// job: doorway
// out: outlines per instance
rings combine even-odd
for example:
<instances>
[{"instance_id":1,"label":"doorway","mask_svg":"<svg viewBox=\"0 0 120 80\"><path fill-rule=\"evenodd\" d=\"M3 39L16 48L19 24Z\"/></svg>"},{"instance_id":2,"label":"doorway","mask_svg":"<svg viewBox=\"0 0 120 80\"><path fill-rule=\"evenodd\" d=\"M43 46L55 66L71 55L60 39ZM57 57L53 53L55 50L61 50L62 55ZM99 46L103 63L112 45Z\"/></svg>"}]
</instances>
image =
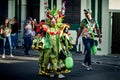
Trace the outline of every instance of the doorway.
<instances>
[{"instance_id":1,"label":"doorway","mask_svg":"<svg viewBox=\"0 0 120 80\"><path fill-rule=\"evenodd\" d=\"M119 53L120 55L120 13L113 13L112 20L112 54L118 54Z\"/></svg>"},{"instance_id":2,"label":"doorway","mask_svg":"<svg viewBox=\"0 0 120 80\"><path fill-rule=\"evenodd\" d=\"M0 2L0 12L1 10L0 15L0 25L5 23L4 22L4 21L7 16L8 18L8 0L4 0Z\"/></svg>"},{"instance_id":3,"label":"doorway","mask_svg":"<svg viewBox=\"0 0 120 80\"><path fill-rule=\"evenodd\" d=\"M38 22L39 18L39 16L40 6L39 8L40 4L40 0L27 0L27 17L31 17L36 19Z\"/></svg>"}]
</instances>

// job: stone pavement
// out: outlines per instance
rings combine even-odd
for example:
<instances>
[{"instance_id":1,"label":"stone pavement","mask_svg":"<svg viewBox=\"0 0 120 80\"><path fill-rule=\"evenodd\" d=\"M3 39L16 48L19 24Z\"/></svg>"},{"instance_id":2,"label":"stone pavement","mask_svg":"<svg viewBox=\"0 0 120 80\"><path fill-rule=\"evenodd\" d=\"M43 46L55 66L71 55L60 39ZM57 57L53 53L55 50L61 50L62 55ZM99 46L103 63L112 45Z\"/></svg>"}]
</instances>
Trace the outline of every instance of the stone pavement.
<instances>
[{"instance_id":1,"label":"stone pavement","mask_svg":"<svg viewBox=\"0 0 120 80\"><path fill-rule=\"evenodd\" d=\"M111 54L104 56L92 55L92 61L93 63L102 64L106 64L113 65L120 66L120 54ZM72 52L73 56L74 61L75 60L78 60L82 62L83 62L84 58L84 54L80 53ZM13 54L17 56L21 55L24 56L24 49L22 48L18 48L14 50L13 49ZM34 50L30 50L30 52L29 53L33 56L39 56L39 52L38 52Z\"/></svg>"}]
</instances>

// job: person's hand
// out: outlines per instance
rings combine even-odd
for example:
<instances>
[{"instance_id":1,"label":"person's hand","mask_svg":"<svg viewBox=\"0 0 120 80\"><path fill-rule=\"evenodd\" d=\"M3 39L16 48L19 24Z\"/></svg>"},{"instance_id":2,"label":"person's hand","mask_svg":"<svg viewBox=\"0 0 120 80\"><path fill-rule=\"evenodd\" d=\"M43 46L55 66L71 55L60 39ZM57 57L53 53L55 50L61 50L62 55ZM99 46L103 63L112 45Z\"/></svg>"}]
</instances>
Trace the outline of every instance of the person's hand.
<instances>
[{"instance_id":1,"label":"person's hand","mask_svg":"<svg viewBox=\"0 0 120 80\"><path fill-rule=\"evenodd\" d=\"M9 29L8 33L11 33L11 29Z\"/></svg>"},{"instance_id":2,"label":"person's hand","mask_svg":"<svg viewBox=\"0 0 120 80\"><path fill-rule=\"evenodd\" d=\"M99 40L100 45L102 41L100 37Z\"/></svg>"}]
</instances>

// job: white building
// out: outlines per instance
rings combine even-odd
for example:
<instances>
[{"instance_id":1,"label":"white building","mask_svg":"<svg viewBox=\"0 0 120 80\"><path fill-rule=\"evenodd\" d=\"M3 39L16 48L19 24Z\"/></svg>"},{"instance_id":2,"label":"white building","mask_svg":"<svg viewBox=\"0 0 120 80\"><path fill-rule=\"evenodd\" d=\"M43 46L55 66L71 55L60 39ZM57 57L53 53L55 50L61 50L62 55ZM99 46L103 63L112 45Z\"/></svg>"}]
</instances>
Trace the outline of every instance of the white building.
<instances>
[{"instance_id":1,"label":"white building","mask_svg":"<svg viewBox=\"0 0 120 80\"><path fill-rule=\"evenodd\" d=\"M88 9L88 8L92 10L92 14L95 19L98 20L100 26L101 32L102 43L98 45L98 50L97 55L107 55L113 53L120 53L119 48L120 50L119 46L120 42L119 43L120 37L120 31L119 33L120 25L120 5L119 7L120 0L66 0L66 11L65 16L66 14L65 22L67 22L71 24L71 31L74 35L75 33L74 38L76 35L76 33L79 27L79 24L80 22L84 17L83 9ZM56 5L57 7L57 9L61 9L62 4L63 0L8 0L8 16L9 18L13 18L14 16L18 16L17 17L21 23L21 27L19 35L19 45L21 45L22 39L23 27L23 23L26 18L26 17L30 16L36 18L38 19L36 20L40 20L45 18L45 6L44 2L48 2L49 3L48 7L51 8L52 8L53 5ZM116 26L114 29L113 26ZM97 40L97 35L96 38ZM117 45L116 43L117 40ZM116 24L117 22L117 26Z\"/></svg>"}]
</instances>

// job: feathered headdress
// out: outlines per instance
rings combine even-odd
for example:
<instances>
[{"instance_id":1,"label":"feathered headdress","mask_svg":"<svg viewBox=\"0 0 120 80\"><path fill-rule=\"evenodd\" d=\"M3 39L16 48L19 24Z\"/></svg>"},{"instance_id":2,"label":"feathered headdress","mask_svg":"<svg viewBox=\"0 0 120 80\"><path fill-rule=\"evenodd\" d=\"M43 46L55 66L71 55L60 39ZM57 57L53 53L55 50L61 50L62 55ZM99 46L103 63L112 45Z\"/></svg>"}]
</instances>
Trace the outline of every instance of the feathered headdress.
<instances>
[{"instance_id":1,"label":"feathered headdress","mask_svg":"<svg viewBox=\"0 0 120 80\"><path fill-rule=\"evenodd\" d=\"M62 5L62 6L61 10L56 9L55 5L53 8L54 9L49 10L51 9L46 8L46 7L45 5L46 12L45 10L46 16L47 18L51 18L53 16L58 16L59 18L63 18L63 17L65 13L65 7L66 1L64 1ZM44 4L47 5L47 3Z\"/></svg>"}]
</instances>

